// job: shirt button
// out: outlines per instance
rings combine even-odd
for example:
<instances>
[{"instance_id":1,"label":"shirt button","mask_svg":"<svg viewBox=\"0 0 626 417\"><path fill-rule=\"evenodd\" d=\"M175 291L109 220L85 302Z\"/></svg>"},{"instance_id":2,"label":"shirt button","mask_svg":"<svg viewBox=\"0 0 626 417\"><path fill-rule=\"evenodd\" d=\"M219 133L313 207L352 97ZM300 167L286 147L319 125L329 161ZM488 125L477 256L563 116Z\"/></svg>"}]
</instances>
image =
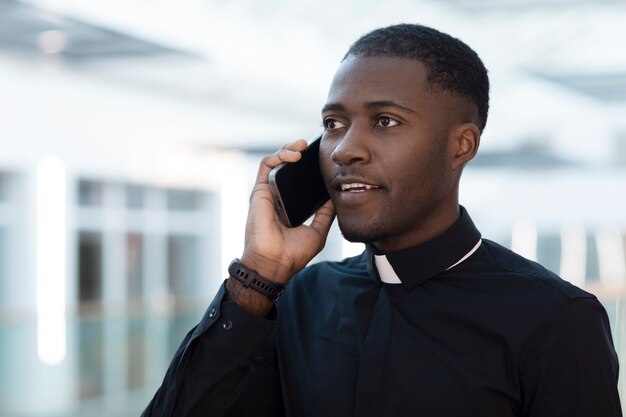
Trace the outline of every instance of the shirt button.
<instances>
[{"instance_id":1,"label":"shirt button","mask_svg":"<svg viewBox=\"0 0 626 417\"><path fill-rule=\"evenodd\" d=\"M232 321L228 320L226 320L222 325L223 329L227 330L231 330L233 326L233 325Z\"/></svg>"},{"instance_id":2,"label":"shirt button","mask_svg":"<svg viewBox=\"0 0 626 417\"><path fill-rule=\"evenodd\" d=\"M209 312L209 316L210 318L214 318L215 317L217 313L217 309L214 307L212 308L211 308Z\"/></svg>"}]
</instances>

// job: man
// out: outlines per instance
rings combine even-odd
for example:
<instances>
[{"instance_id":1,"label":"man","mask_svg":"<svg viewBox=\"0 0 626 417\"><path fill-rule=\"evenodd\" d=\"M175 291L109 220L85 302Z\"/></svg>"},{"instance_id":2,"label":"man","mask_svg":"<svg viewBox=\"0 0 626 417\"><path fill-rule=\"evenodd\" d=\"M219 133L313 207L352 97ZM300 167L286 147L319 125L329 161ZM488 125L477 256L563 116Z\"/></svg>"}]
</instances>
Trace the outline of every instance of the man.
<instances>
[{"instance_id":1,"label":"man","mask_svg":"<svg viewBox=\"0 0 626 417\"><path fill-rule=\"evenodd\" d=\"M618 364L605 311L595 297L575 287L541 267L482 237L458 201L459 182L464 165L474 157L488 115L488 77L481 60L466 44L443 33L418 25L398 25L368 33L349 49L334 78L322 114L324 133L320 148L320 167L332 200L318 210L311 225L288 229L278 222L268 184L268 173L279 163L297 161L306 144L300 140L263 159L252 194L242 259L196 328L185 338L145 416L402 416L453 417L564 416L621 416L617 385ZM368 243L364 254L342 261L305 266L322 249L335 211L343 235L349 240ZM275 309L263 291L243 286L237 277L253 270L264 279L271 298L276 284L289 284Z\"/></svg>"}]
</instances>

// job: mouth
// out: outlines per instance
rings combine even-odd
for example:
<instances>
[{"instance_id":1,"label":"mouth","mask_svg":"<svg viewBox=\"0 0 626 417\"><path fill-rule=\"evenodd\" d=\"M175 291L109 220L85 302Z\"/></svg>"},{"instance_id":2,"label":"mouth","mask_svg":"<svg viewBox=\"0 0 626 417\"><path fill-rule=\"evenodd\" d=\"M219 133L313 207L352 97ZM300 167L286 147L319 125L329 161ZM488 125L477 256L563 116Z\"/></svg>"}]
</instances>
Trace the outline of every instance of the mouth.
<instances>
[{"instance_id":1,"label":"mouth","mask_svg":"<svg viewBox=\"0 0 626 417\"><path fill-rule=\"evenodd\" d=\"M366 197L384 189L383 185L379 182L370 178L358 176L336 175L332 181L331 186L334 191L336 196L342 200L351 201L362 201Z\"/></svg>"},{"instance_id":2,"label":"mouth","mask_svg":"<svg viewBox=\"0 0 626 417\"><path fill-rule=\"evenodd\" d=\"M362 193L367 191L376 189L381 188L376 185L358 182L352 182L350 183L339 183L338 189L343 192L358 193Z\"/></svg>"},{"instance_id":3,"label":"mouth","mask_svg":"<svg viewBox=\"0 0 626 417\"><path fill-rule=\"evenodd\" d=\"M383 192L387 188L381 183L373 179L359 176L350 176L338 175L332 179L332 190L331 197L337 211L338 216L349 214L350 215L357 215L368 206L379 203ZM370 209L374 209L373 205Z\"/></svg>"}]
</instances>

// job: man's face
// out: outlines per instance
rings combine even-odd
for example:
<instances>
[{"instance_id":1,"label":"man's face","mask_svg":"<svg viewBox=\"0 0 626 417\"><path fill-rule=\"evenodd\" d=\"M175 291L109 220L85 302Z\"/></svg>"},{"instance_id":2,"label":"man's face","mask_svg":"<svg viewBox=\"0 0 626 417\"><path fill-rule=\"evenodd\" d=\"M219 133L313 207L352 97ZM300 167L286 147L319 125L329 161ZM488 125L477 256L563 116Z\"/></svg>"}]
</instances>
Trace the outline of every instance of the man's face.
<instances>
[{"instance_id":1,"label":"man's face","mask_svg":"<svg viewBox=\"0 0 626 417\"><path fill-rule=\"evenodd\" d=\"M452 169L449 134L458 119L459 100L447 93L430 88L426 80L426 70L423 64L415 60L382 56L369 57L348 57L340 66L331 85L327 101L322 113L325 130L320 149L320 161L321 169L335 207L341 231L347 240L374 243L381 250L395 250L414 245L431 238L441 222L443 213L458 209L457 194L459 169Z\"/></svg>"}]
</instances>

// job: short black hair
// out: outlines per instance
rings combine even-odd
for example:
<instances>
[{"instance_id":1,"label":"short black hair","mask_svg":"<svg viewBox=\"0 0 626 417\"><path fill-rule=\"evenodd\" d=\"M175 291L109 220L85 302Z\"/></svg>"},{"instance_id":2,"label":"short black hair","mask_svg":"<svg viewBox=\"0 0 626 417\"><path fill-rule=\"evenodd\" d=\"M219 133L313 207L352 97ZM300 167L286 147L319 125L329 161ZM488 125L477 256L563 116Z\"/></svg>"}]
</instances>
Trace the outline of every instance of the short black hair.
<instances>
[{"instance_id":1,"label":"short black hair","mask_svg":"<svg viewBox=\"0 0 626 417\"><path fill-rule=\"evenodd\" d=\"M431 86L470 100L477 108L479 117L478 126L482 132L486 124L489 105L489 82L486 68L475 51L460 40L435 29L417 24L400 24L377 29L362 36L350 47L343 60L351 56L388 56L413 59L417 60L425 65L427 72L427 80Z\"/></svg>"}]
</instances>

